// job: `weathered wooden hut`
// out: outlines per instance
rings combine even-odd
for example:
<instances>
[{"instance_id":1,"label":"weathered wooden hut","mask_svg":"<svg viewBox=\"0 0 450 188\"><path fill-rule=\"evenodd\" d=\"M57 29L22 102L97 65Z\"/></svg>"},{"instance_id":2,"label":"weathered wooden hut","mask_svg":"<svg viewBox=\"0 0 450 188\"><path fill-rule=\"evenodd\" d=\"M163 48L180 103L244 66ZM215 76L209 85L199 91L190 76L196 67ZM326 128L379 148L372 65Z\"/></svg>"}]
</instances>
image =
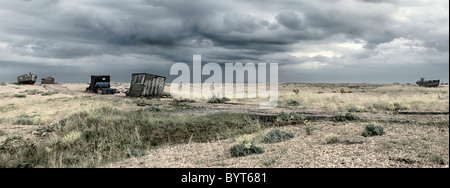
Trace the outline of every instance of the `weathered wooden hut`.
<instances>
[{"instance_id":1,"label":"weathered wooden hut","mask_svg":"<svg viewBox=\"0 0 450 188\"><path fill-rule=\"evenodd\" d=\"M41 84L54 84L54 78L50 77L46 77L41 79Z\"/></svg>"},{"instance_id":2,"label":"weathered wooden hut","mask_svg":"<svg viewBox=\"0 0 450 188\"><path fill-rule=\"evenodd\" d=\"M131 85L129 90L127 94L127 96L136 97L154 97L161 96L163 92L165 84L166 77L151 74L145 73L134 73L133 75L132 73Z\"/></svg>"},{"instance_id":3,"label":"weathered wooden hut","mask_svg":"<svg viewBox=\"0 0 450 188\"><path fill-rule=\"evenodd\" d=\"M94 93L98 93L98 89L101 88L109 88L110 79L110 75L92 75L91 78L90 84L88 88L87 87L87 91Z\"/></svg>"}]
</instances>

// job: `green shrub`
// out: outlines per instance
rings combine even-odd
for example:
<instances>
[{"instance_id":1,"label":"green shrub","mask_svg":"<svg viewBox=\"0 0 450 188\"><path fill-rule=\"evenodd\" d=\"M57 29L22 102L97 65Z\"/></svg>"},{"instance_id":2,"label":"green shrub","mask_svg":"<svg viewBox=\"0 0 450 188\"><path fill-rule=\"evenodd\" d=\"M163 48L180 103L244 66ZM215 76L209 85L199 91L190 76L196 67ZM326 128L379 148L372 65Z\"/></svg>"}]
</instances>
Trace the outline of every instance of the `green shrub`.
<instances>
[{"instance_id":1,"label":"green shrub","mask_svg":"<svg viewBox=\"0 0 450 188\"><path fill-rule=\"evenodd\" d=\"M332 117L335 121L352 121L361 119L357 116L353 114L349 113L348 113L344 115L338 114L340 115L336 115Z\"/></svg>"},{"instance_id":2,"label":"green shrub","mask_svg":"<svg viewBox=\"0 0 450 188\"><path fill-rule=\"evenodd\" d=\"M31 115L31 116L26 114L23 114L15 116L18 118L33 118L37 116L35 115Z\"/></svg>"},{"instance_id":3,"label":"green shrub","mask_svg":"<svg viewBox=\"0 0 450 188\"><path fill-rule=\"evenodd\" d=\"M407 110L409 109L409 107L405 105L403 105L399 103L396 103L390 102L388 103L374 104L373 106L374 108L388 111L392 111Z\"/></svg>"},{"instance_id":4,"label":"green shrub","mask_svg":"<svg viewBox=\"0 0 450 188\"><path fill-rule=\"evenodd\" d=\"M26 98L26 95L24 94L14 94L13 97L20 98Z\"/></svg>"},{"instance_id":5,"label":"green shrub","mask_svg":"<svg viewBox=\"0 0 450 188\"><path fill-rule=\"evenodd\" d=\"M26 90L23 92L21 93L25 93L29 95L35 95L43 93L43 92L36 89L31 89L33 90Z\"/></svg>"},{"instance_id":6,"label":"green shrub","mask_svg":"<svg viewBox=\"0 0 450 188\"><path fill-rule=\"evenodd\" d=\"M82 134L81 132L77 131L72 131L63 136L62 140L65 144L69 144L69 145L74 143L81 138Z\"/></svg>"},{"instance_id":7,"label":"green shrub","mask_svg":"<svg viewBox=\"0 0 450 188\"><path fill-rule=\"evenodd\" d=\"M278 119L280 119L282 121L286 122L299 123L303 122L306 118L304 115L301 115L294 112L289 112L291 113L284 113L279 116L278 115Z\"/></svg>"},{"instance_id":8,"label":"green shrub","mask_svg":"<svg viewBox=\"0 0 450 188\"><path fill-rule=\"evenodd\" d=\"M34 124L32 120L28 119L19 119L15 121L14 124L17 125L32 125Z\"/></svg>"},{"instance_id":9,"label":"green shrub","mask_svg":"<svg viewBox=\"0 0 450 188\"><path fill-rule=\"evenodd\" d=\"M353 107L348 110L348 112L352 113L356 113L354 112L358 113L367 112L368 110L363 106L355 106L357 107Z\"/></svg>"},{"instance_id":10,"label":"green shrub","mask_svg":"<svg viewBox=\"0 0 450 188\"><path fill-rule=\"evenodd\" d=\"M2 83L1 81L0 86L7 86L7 83L3 82Z\"/></svg>"},{"instance_id":11,"label":"green shrub","mask_svg":"<svg viewBox=\"0 0 450 188\"><path fill-rule=\"evenodd\" d=\"M60 93L56 91L49 91L41 94L43 96L49 96Z\"/></svg>"},{"instance_id":12,"label":"green shrub","mask_svg":"<svg viewBox=\"0 0 450 188\"><path fill-rule=\"evenodd\" d=\"M345 115L338 114L340 115L335 115L331 118L333 118L333 120L338 121L346 121Z\"/></svg>"},{"instance_id":13,"label":"green shrub","mask_svg":"<svg viewBox=\"0 0 450 188\"><path fill-rule=\"evenodd\" d=\"M290 121L290 117L289 114L285 113L281 114L283 115L278 116L278 120L279 119L282 121Z\"/></svg>"},{"instance_id":14,"label":"green shrub","mask_svg":"<svg viewBox=\"0 0 450 188\"><path fill-rule=\"evenodd\" d=\"M245 156L253 154L259 154L264 152L263 148L257 146L252 143L248 148L244 145L236 145L232 146L230 150L232 157L238 157Z\"/></svg>"},{"instance_id":15,"label":"green shrub","mask_svg":"<svg viewBox=\"0 0 450 188\"><path fill-rule=\"evenodd\" d=\"M298 106L301 104L295 100L289 100L287 103L288 106Z\"/></svg>"},{"instance_id":16,"label":"green shrub","mask_svg":"<svg viewBox=\"0 0 450 188\"><path fill-rule=\"evenodd\" d=\"M287 140L288 140L294 137L295 136L291 133L285 132L277 129L272 131L271 131L268 133L266 135L263 139L263 142L266 143L272 143L281 142Z\"/></svg>"},{"instance_id":17,"label":"green shrub","mask_svg":"<svg viewBox=\"0 0 450 188\"><path fill-rule=\"evenodd\" d=\"M433 154L428 157L431 162L438 165L445 165L445 162L442 156L438 154Z\"/></svg>"},{"instance_id":18,"label":"green shrub","mask_svg":"<svg viewBox=\"0 0 450 188\"><path fill-rule=\"evenodd\" d=\"M232 157L238 157L245 156L253 154L259 154L264 152L263 148L254 144L250 135L244 135L237 138L236 138L234 143L235 145L230 148L230 152Z\"/></svg>"},{"instance_id":19,"label":"green shrub","mask_svg":"<svg viewBox=\"0 0 450 188\"><path fill-rule=\"evenodd\" d=\"M145 153L145 151L141 149L133 149L135 150L130 150L126 152L126 156L127 158L134 157L139 157L144 155Z\"/></svg>"},{"instance_id":20,"label":"green shrub","mask_svg":"<svg viewBox=\"0 0 450 188\"><path fill-rule=\"evenodd\" d=\"M144 109L147 111L151 111L158 112L162 110L157 106L152 106L154 105L150 106L151 107Z\"/></svg>"},{"instance_id":21,"label":"green shrub","mask_svg":"<svg viewBox=\"0 0 450 188\"><path fill-rule=\"evenodd\" d=\"M219 98L214 97L210 99L206 102L211 103L226 103L224 102L230 101L230 99L225 97Z\"/></svg>"},{"instance_id":22,"label":"green shrub","mask_svg":"<svg viewBox=\"0 0 450 188\"><path fill-rule=\"evenodd\" d=\"M365 137L376 136L380 136L384 134L384 132L383 127L374 125L372 124L370 124L365 127L365 130L361 135Z\"/></svg>"},{"instance_id":23,"label":"green shrub","mask_svg":"<svg viewBox=\"0 0 450 188\"><path fill-rule=\"evenodd\" d=\"M267 167L273 165L275 162L276 164L276 159L268 159L270 160L263 161L262 164L263 165Z\"/></svg>"},{"instance_id":24,"label":"green shrub","mask_svg":"<svg viewBox=\"0 0 450 188\"><path fill-rule=\"evenodd\" d=\"M305 125L305 131L306 135L312 135L312 131L313 129L311 125L312 125L310 121L308 120L304 120L303 122Z\"/></svg>"},{"instance_id":25,"label":"green shrub","mask_svg":"<svg viewBox=\"0 0 450 188\"><path fill-rule=\"evenodd\" d=\"M18 152L21 147L25 147L35 145L31 143L30 144L29 140L22 140L24 139L20 136L15 136L11 137L8 137L0 146L0 154L3 152L18 153Z\"/></svg>"},{"instance_id":26,"label":"green shrub","mask_svg":"<svg viewBox=\"0 0 450 188\"><path fill-rule=\"evenodd\" d=\"M358 120L361 119L357 116L353 114L349 113L348 112L345 116L345 120L346 119L350 121Z\"/></svg>"},{"instance_id":27,"label":"green shrub","mask_svg":"<svg viewBox=\"0 0 450 188\"><path fill-rule=\"evenodd\" d=\"M332 144L339 143L340 141L337 135L333 134L330 134L326 135L324 139L326 145L327 144Z\"/></svg>"},{"instance_id":28,"label":"green shrub","mask_svg":"<svg viewBox=\"0 0 450 188\"><path fill-rule=\"evenodd\" d=\"M41 120L39 115L34 115L20 114L22 115L18 115L15 117L20 118L13 123L16 125L39 125L40 121Z\"/></svg>"},{"instance_id":29,"label":"green shrub","mask_svg":"<svg viewBox=\"0 0 450 188\"><path fill-rule=\"evenodd\" d=\"M238 143L230 148L230 152L232 157L236 157L247 156L253 154L259 154L264 152L264 149L261 147L254 144L254 142L248 139L245 139L241 141L238 141Z\"/></svg>"},{"instance_id":30,"label":"green shrub","mask_svg":"<svg viewBox=\"0 0 450 188\"><path fill-rule=\"evenodd\" d=\"M0 112L5 112L16 109L18 108L12 104L11 106L11 104L7 106L0 106Z\"/></svg>"},{"instance_id":31,"label":"green shrub","mask_svg":"<svg viewBox=\"0 0 450 188\"><path fill-rule=\"evenodd\" d=\"M186 99L174 99L173 102L180 103L186 102L191 103L196 102L196 101L192 99L193 100L189 99L185 98Z\"/></svg>"},{"instance_id":32,"label":"green shrub","mask_svg":"<svg viewBox=\"0 0 450 188\"><path fill-rule=\"evenodd\" d=\"M196 108L195 106L191 106L187 104L184 103L188 101L180 100L176 100L176 99L172 101L171 105L175 107L176 109L180 110L187 109L191 109Z\"/></svg>"}]
</instances>

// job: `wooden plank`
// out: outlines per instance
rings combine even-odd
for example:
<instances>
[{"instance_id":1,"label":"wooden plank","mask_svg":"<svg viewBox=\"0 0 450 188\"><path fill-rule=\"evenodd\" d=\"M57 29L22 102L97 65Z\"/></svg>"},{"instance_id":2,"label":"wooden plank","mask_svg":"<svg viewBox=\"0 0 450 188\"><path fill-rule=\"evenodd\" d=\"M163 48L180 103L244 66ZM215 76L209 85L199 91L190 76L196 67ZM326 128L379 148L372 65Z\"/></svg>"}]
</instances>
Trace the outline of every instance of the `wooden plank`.
<instances>
[{"instance_id":1,"label":"wooden plank","mask_svg":"<svg viewBox=\"0 0 450 188\"><path fill-rule=\"evenodd\" d=\"M158 83L158 87L157 94L158 96L162 95L162 94L164 87L165 81L164 83L164 78L160 77L158 79L157 77Z\"/></svg>"},{"instance_id":2,"label":"wooden plank","mask_svg":"<svg viewBox=\"0 0 450 188\"><path fill-rule=\"evenodd\" d=\"M151 93L150 91L152 97L153 96L154 96L156 92L156 79L154 78L152 78L152 82Z\"/></svg>"},{"instance_id":3,"label":"wooden plank","mask_svg":"<svg viewBox=\"0 0 450 188\"><path fill-rule=\"evenodd\" d=\"M148 89L148 85L149 83L148 82L150 81L146 80L144 82L144 87L142 91L141 90L141 95L144 96L146 96L146 93Z\"/></svg>"},{"instance_id":4,"label":"wooden plank","mask_svg":"<svg viewBox=\"0 0 450 188\"><path fill-rule=\"evenodd\" d=\"M144 87L144 85L138 84L133 84L132 88L130 90L130 96L135 97L139 97L141 94L141 92Z\"/></svg>"}]
</instances>

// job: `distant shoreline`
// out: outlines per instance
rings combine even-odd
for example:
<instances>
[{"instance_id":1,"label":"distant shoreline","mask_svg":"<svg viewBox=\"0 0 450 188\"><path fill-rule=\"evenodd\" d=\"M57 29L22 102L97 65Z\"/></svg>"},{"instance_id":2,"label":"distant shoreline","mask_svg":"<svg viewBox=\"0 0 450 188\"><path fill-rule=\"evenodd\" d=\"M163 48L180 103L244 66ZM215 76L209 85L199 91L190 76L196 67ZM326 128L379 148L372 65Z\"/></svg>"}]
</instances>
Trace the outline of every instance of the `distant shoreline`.
<instances>
[{"instance_id":1,"label":"distant shoreline","mask_svg":"<svg viewBox=\"0 0 450 188\"><path fill-rule=\"evenodd\" d=\"M281 85L284 84L289 84L287 85L294 84L313 85L351 85L349 86L354 85L418 85L415 83L402 83L398 84L390 83L331 83L333 82L327 83L316 83L298 82L279 82L277 83ZM84 84L88 85L89 83L89 81L84 81L86 82L80 81L64 81L60 82L56 82L55 84L68 85L75 85ZM124 83L131 83L128 81L123 82L111 81L111 83L115 84L115 83L119 84ZM10 82L0 81L0 83L14 84L18 84L18 82ZM448 83L440 83L439 87L440 86L448 86ZM41 85L41 84L37 82L38 83L36 83L32 85ZM170 85L170 83L166 83L166 85ZM244 84L249 84L247 83L246 83Z\"/></svg>"}]
</instances>

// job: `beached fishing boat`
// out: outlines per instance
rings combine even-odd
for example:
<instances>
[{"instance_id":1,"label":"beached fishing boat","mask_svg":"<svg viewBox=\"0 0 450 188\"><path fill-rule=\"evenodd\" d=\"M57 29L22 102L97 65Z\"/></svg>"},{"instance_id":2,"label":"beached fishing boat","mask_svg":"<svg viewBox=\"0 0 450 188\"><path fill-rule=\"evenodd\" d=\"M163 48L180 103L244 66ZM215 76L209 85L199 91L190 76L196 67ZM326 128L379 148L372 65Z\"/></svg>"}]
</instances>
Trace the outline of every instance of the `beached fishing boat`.
<instances>
[{"instance_id":1,"label":"beached fishing boat","mask_svg":"<svg viewBox=\"0 0 450 188\"><path fill-rule=\"evenodd\" d=\"M35 83L37 79L37 75L29 73L30 74L25 74L17 77L18 82L21 84L35 84Z\"/></svg>"},{"instance_id":2,"label":"beached fishing boat","mask_svg":"<svg viewBox=\"0 0 450 188\"><path fill-rule=\"evenodd\" d=\"M422 79L416 82L416 84L420 85L418 86L429 87L435 87L439 86L440 82L440 80L425 80L424 78L420 78Z\"/></svg>"}]
</instances>

